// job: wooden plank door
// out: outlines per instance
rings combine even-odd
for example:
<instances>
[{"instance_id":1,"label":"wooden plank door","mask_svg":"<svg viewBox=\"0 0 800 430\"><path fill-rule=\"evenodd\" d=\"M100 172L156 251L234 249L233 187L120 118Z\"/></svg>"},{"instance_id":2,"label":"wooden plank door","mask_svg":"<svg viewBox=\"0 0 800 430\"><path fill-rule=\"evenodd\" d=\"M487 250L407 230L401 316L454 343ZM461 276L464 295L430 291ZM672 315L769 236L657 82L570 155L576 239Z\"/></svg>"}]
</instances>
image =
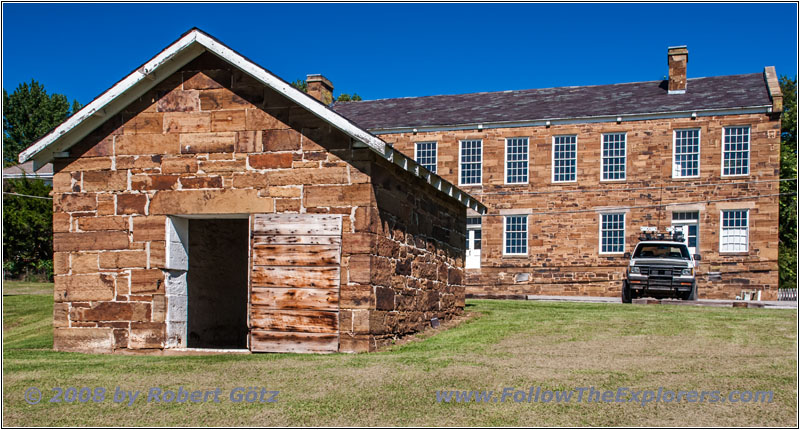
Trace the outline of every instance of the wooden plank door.
<instances>
[{"instance_id":1,"label":"wooden plank door","mask_svg":"<svg viewBox=\"0 0 800 430\"><path fill-rule=\"evenodd\" d=\"M251 258L249 315L250 349L257 352L299 352L306 353L337 352L339 340L339 295L342 221L341 215L308 214L253 214L251 218Z\"/></svg>"}]
</instances>

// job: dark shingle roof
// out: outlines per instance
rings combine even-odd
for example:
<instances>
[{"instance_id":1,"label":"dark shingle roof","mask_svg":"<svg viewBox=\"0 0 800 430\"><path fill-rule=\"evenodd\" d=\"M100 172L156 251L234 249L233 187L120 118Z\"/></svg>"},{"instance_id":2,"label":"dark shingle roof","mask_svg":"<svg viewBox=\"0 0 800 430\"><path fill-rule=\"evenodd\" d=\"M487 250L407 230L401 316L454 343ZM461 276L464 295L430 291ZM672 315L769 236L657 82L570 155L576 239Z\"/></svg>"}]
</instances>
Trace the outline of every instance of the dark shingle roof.
<instances>
[{"instance_id":1,"label":"dark shingle roof","mask_svg":"<svg viewBox=\"0 0 800 430\"><path fill-rule=\"evenodd\" d=\"M597 116L639 114L762 106L772 104L762 73L688 79L686 94L667 94L666 81L656 81L594 86L570 87L402 98L354 102L336 102L333 107L335 111L366 129L405 127L438 126L514 121L528 121L563 118L575 118Z\"/></svg>"}]
</instances>

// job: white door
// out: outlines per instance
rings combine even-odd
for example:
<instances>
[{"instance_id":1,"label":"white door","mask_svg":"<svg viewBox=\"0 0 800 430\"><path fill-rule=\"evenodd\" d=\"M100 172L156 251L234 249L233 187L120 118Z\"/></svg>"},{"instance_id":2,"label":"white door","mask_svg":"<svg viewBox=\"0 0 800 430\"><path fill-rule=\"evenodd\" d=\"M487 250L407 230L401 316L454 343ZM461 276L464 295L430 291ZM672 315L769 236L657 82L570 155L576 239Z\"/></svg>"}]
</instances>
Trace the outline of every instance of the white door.
<instances>
[{"instance_id":1,"label":"white door","mask_svg":"<svg viewBox=\"0 0 800 430\"><path fill-rule=\"evenodd\" d=\"M466 257L465 266L466 269L475 269L480 268L481 234L481 219L478 217L471 217L467 219Z\"/></svg>"},{"instance_id":2,"label":"white door","mask_svg":"<svg viewBox=\"0 0 800 430\"><path fill-rule=\"evenodd\" d=\"M672 217L672 223L673 227L679 227L683 229L684 241L687 245L691 254L698 254L699 246L699 212L673 212Z\"/></svg>"}]
</instances>

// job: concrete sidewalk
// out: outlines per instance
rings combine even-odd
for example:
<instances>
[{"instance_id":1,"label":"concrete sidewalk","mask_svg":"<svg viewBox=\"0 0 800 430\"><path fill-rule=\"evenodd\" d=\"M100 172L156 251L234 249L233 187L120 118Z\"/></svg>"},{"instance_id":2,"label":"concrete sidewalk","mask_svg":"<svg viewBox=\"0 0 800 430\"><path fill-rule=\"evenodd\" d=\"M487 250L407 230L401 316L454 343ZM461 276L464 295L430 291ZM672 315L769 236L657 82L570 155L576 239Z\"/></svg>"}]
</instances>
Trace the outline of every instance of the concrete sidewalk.
<instances>
[{"instance_id":1,"label":"concrete sidewalk","mask_svg":"<svg viewBox=\"0 0 800 430\"><path fill-rule=\"evenodd\" d=\"M798 301L752 301L748 302L729 300L707 299L701 299L694 302L688 302L677 300L665 300L663 304L718 307L732 307L734 302L753 303L763 305L763 308L774 309L798 309ZM621 299L617 297L570 296L526 295L527 300L538 301L561 302L600 303L621 303Z\"/></svg>"}]
</instances>

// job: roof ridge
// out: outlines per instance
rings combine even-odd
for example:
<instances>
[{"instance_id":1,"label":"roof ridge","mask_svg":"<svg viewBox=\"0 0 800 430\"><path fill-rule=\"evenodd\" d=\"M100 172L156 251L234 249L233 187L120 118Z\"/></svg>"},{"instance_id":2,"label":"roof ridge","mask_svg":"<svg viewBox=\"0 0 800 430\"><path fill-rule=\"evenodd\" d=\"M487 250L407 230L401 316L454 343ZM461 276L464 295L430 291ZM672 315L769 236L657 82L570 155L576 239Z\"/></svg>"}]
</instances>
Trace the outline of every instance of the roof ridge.
<instances>
[{"instance_id":1,"label":"roof ridge","mask_svg":"<svg viewBox=\"0 0 800 430\"><path fill-rule=\"evenodd\" d=\"M420 99L442 97L451 97L490 94L510 93L536 91L553 90L576 88L584 88L607 87L639 84L652 83L662 83L667 80L657 80L626 82L610 84L579 85L536 88L510 90L488 91L483 91L467 93L445 94L437 94L420 96L390 97L370 100L334 102L333 106L349 104L364 104L372 102L376 102L392 100L397 100ZM709 79L735 77L754 75L759 75L762 73L746 73L742 74L720 75L715 76L687 78L687 81L694 81L702 79Z\"/></svg>"}]
</instances>

